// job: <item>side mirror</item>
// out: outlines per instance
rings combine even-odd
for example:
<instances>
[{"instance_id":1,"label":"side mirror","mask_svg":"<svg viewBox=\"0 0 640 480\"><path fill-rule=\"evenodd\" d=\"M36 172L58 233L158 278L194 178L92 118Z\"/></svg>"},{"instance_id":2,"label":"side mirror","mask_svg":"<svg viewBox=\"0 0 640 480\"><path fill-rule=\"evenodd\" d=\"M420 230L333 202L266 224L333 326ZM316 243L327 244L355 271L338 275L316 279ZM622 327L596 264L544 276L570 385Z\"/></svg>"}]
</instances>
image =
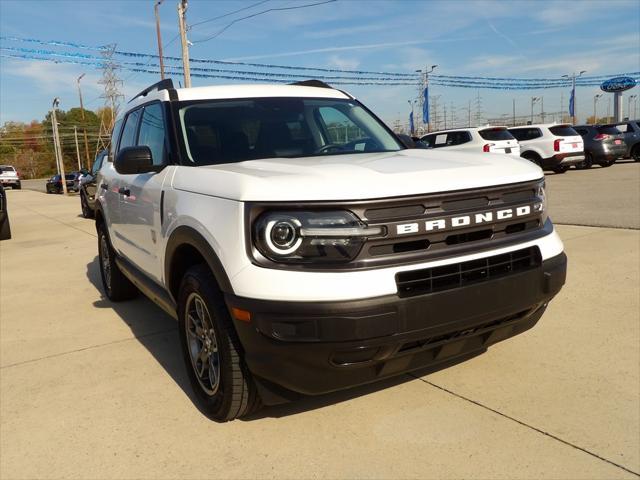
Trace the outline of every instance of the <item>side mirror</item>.
<instances>
[{"instance_id":1,"label":"side mirror","mask_svg":"<svg viewBox=\"0 0 640 480\"><path fill-rule=\"evenodd\" d=\"M148 146L137 146L133 147L127 147L120 150L116 156L114 164L116 171L120 174L136 174L152 172L157 172L161 167L153 165L152 152Z\"/></svg>"},{"instance_id":2,"label":"side mirror","mask_svg":"<svg viewBox=\"0 0 640 480\"><path fill-rule=\"evenodd\" d=\"M413 140L411 136L404 134L397 134L397 136L406 148L412 149L416 148L415 142Z\"/></svg>"}]
</instances>

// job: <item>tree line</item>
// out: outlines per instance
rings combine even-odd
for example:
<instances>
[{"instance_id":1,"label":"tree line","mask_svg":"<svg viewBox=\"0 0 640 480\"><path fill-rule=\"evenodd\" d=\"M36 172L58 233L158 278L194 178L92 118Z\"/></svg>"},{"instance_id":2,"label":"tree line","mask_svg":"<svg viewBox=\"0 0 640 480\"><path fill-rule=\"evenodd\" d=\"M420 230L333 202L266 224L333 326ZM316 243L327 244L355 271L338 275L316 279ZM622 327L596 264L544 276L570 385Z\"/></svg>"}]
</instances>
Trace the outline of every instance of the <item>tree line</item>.
<instances>
[{"instance_id":1,"label":"tree line","mask_svg":"<svg viewBox=\"0 0 640 480\"><path fill-rule=\"evenodd\" d=\"M51 116L49 111L43 120L34 120L28 123L9 121L0 126L0 165L13 165L24 179L49 177L57 172ZM102 127L102 138L99 137L102 123L108 128L112 123L112 111L108 106L94 111L75 107L68 110L56 110L63 159L66 173L83 169L90 169L98 150L108 143L110 135L104 135L109 131ZM78 146L80 163L77 155L74 126L77 130ZM85 146L85 130L88 144Z\"/></svg>"}]
</instances>

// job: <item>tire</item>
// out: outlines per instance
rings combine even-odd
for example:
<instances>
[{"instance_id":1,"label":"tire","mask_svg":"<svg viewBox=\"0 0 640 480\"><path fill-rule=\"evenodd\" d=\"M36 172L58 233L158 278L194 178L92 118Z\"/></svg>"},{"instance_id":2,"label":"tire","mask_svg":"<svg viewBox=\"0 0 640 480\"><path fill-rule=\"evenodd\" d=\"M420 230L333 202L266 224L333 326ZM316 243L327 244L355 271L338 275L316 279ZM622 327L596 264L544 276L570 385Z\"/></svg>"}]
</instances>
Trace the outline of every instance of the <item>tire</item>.
<instances>
[{"instance_id":1,"label":"tire","mask_svg":"<svg viewBox=\"0 0 640 480\"><path fill-rule=\"evenodd\" d=\"M582 163L576 164L576 168L579 169L589 169L592 167L593 163L593 157L591 153L587 152L585 154L585 159Z\"/></svg>"},{"instance_id":2,"label":"tire","mask_svg":"<svg viewBox=\"0 0 640 480\"><path fill-rule=\"evenodd\" d=\"M599 163L600 166L604 168L606 168L612 166L615 162L616 160L614 159L612 160L604 160L600 162Z\"/></svg>"},{"instance_id":3,"label":"tire","mask_svg":"<svg viewBox=\"0 0 640 480\"><path fill-rule=\"evenodd\" d=\"M541 159L536 153L532 152L526 152L520 156L525 159L528 160L542 168L542 161Z\"/></svg>"},{"instance_id":4,"label":"tire","mask_svg":"<svg viewBox=\"0 0 640 480\"><path fill-rule=\"evenodd\" d=\"M92 218L94 217L94 213L90 207L86 198L86 194L82 193L80 195L80 201L81 205L82 215L85 218Z\"/></svg>"},{"instance_id":5,"label":"tire","mask_svg":"<svg viewBox=\"0 0 640 480\"><path fill-rule=\"evenodd\" d=\"M112 301L116 302L133 299L138 295L138 290L120 270L115 261L116 254L111 245L106 229L102 223L98 228L98 246L100 270L104 290L107 297Z\"/></svg>"},{"instance_id":6,"label":"tire","mask_svg":"<svg viewBox=\"0 0 640 480\"><path fill-rule=\"evenodd\" d=\"M640 162L640 145L635 145L637 146L634 146L631 152L631 157L634 161L639 162Z\"/></svg>"},{"instance_id":7,"label":"tire","mask_svg":"<svg viewBox=\"0 0 640 480\"><path fill-rule=\"evenodd\" d=\"M180 339L186 370L200 407L205 414L217 421L224 422L247 415L260 407L260 400L250 373L244 361L242 348L221 293L216 287L215 278L205 265L197 265L190 268L183 277L178 296L178 311Z\"/></svg>"},{"instance_id":8,"label":"tire","mask_svg":"<svg viewBox=\"0 0 640 480\"><path fill-rule=\"evenodd\" d=\"M20 190L21 188L21 183L19 182L16 184L14 184L13 189Z\"/></svg>"},{"instance_id":9,"label":"tire","mask_svg":"<svg viewBox=\"0 0 640 480\"><path fill-rule=\"evenodd\" d=\"M552 170L557 174L563 174L570 168L567 166L557 166L559 167L556 167Z\"/></svg>"}]
</instances>

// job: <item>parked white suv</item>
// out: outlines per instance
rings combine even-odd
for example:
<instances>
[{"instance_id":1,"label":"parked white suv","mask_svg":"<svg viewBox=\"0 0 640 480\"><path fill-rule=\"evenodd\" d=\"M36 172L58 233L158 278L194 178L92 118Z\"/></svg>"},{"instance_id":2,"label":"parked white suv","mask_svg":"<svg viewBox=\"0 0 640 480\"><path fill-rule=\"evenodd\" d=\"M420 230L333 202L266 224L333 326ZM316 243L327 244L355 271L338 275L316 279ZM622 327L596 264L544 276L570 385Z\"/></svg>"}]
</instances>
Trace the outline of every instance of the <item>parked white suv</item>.
<instances>
[{"instance_id":1,"label":"parked white suv","mask_svg":"<svg viewBox=\"0 0 640 480\"><path fill-rule=\"evenodd\" d=\"M584 143L582 138L573 128L571 124L538 124L509 128L510 133L519 141L521 148L521 156L535 163L544 169L551 170L557 173L565 173L571 165L581 164L584 160Z\"/></svg>"},{"instance_id":2,"label":"parked white suv","mask_svg":"<svg viewBox=\"0 0 640 480\"><path fill-rule=\"evenodd\" d=\"M388 127L350 95L315 81L294 85L242 85L174 89L171 80L165 80L136 95L115 124L109 158L98 174L96 212L100 269L106 296L115 301L131 298L139 289L177 320L187 373L202 407L215 419L228 420L247 414L259 406L291 400L302 394L319 394L366 383L430 365L462 359L534 326L565 281L566 263L563 246L547 214L543 172L528 161L497 155L406 149Z\"/></svg>"},{"instance_id":3,"label":"parked white suv","mask_svg":"<svg viewBox=\"0 0 640 480\"><path fill-rule=\"evenodd\" d=\"M19 173L13 166L9 165L0 165L0 183L3 187L10 186L14 189L21 189L21 181Z\"/></svg>"},{"instance_id":4,"label":"parked white suv","mask_svg":"<svg viewBox=\"0 0 640 480\"><path fill-rule=\"evenodd\" d=\"M507 127L499 126L486 126L482 127L464 128L440 131L428 134L422 137L421 140L428 148L446 148L452 150L475 152L494 153L508 154L516 157L520 157L520 147L517 140L509 133Z\"/></svg>"}]
</instances>

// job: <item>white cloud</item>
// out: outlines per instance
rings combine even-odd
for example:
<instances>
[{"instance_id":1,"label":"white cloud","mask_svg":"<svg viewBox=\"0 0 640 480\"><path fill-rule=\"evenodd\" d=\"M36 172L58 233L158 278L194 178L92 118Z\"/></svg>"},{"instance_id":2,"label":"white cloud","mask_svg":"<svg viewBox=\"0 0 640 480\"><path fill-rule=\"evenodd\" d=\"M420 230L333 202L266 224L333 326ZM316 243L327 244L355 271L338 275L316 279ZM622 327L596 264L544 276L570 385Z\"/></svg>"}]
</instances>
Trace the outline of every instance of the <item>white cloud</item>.
<instances>
[{"instance_id":1,"label":"white cloud","mask_svg":"<svg viewBox=\"0 0 640 480\"><path fill-rule=\"evenodd\" d=\"M342 57L338 55L331 55L326 62L329 67L335 67L341 69L352 69L350 70L357 69L360 65L360 61L356 59L352 58L348 58Z\"/></svg>"}]
</instances>

